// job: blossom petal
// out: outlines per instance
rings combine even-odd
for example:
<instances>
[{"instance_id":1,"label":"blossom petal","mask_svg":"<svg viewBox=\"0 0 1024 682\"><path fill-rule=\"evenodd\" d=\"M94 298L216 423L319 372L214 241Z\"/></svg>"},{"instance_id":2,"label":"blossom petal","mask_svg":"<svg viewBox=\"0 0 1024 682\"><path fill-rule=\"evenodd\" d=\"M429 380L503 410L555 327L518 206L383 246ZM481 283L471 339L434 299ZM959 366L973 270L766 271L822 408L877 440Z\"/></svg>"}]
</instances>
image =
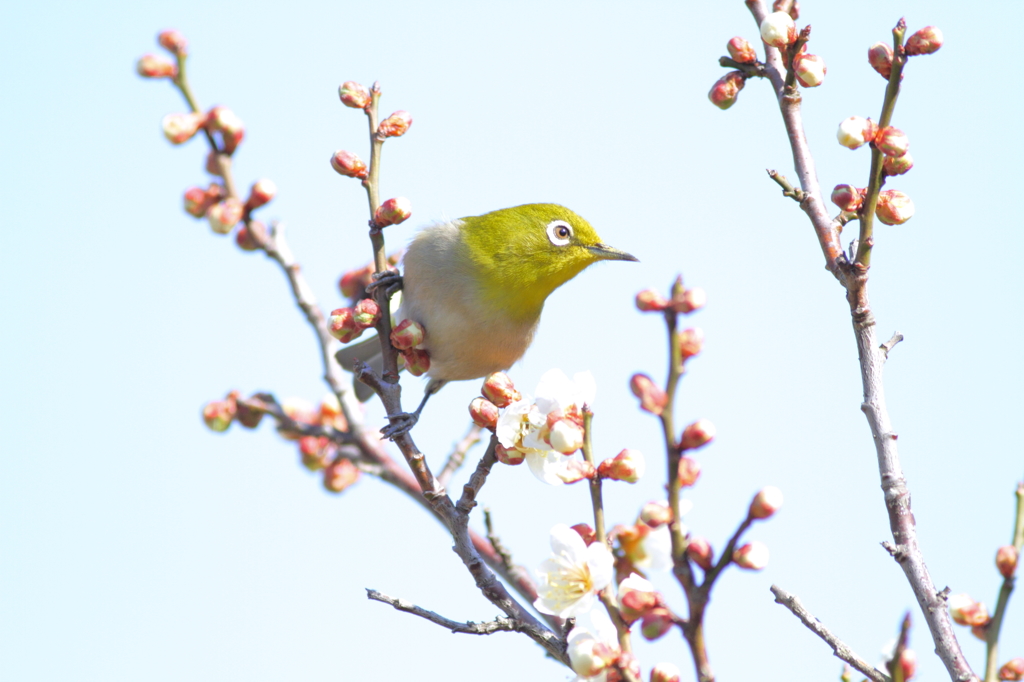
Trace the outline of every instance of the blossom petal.
<instances>
[{"instance_id":1,"label":"blossom petal","mask_svg":"<svg viewBox=\"0 0 1024 682\"><path fill-rule=\"evenodd\" d=\"M586 562L590 570L591 576L595 590L601 590L612 582L614 571L614 560L611 552L605 544L600 542L593 542L586 550Z\"/></svg>"},{"instance_id":2,"label":"blossom petal","mask_svg":"<svg viewBox=\"0 0 1024 682\"><path fill-rule=\"evenodd\" d=\"M526 454L526 461L532 473L540 480L551 485L564 485L564 480L557 474L566 470L570 458L552 450L528 450Z\"/></svg>"}]
</instances>

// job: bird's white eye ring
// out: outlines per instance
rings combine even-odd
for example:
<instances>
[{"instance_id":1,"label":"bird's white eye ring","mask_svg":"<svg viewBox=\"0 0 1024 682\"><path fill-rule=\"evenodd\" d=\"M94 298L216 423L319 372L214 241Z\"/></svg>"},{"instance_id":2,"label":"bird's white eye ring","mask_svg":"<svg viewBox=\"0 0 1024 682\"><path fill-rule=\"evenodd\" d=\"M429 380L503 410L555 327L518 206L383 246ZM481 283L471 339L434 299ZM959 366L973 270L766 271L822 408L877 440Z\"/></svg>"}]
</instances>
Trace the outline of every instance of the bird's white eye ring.
<instances>
[{"instance_id":1,"label":"bird's white eye ring","mask_svg":"<svg viewBox=\"0 0 1024 682\"><path fill-rule=\"evenodd\" d=\"M562 220L556 220L549 223L546 228L546 232L549 240L554 246L564 246L569 243L573 235L573 229L568 223Z\"/></svg>"}]
</instances>

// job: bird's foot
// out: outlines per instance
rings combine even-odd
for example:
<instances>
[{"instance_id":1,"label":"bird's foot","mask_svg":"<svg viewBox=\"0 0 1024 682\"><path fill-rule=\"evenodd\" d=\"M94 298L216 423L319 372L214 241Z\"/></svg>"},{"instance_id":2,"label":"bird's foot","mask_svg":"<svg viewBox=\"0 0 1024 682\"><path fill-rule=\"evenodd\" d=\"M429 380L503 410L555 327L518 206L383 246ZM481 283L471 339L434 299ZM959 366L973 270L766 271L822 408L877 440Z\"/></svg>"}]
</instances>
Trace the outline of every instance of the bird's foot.
<instances>
[{"instance_id":1,"label":"bird's foot","mask_svg":"<svg viewBox=\"0 0 1024 682\"><path fill-rule=\"evenodd\" d=\"M387 439L392 440L396 437L407 433L417 424L419 417L419 411L412 413L402 412L395 415L389 416L390 424L380 430L381 434Z\"/></svg>"},{"instance_id":2,"label":"bird's foot","mask_svg":"<svg viewBox=\"0 0 1024 682\"><path fill-rule=\"evenodd\" d=\"M371 283L366 286L366 290L368 294L373 295L376 289L383 286L388 299L403 287L402 276L396 271L392 270L388 270L382 273L375 273L373 274Z\"/></svg>"}]
</instances>

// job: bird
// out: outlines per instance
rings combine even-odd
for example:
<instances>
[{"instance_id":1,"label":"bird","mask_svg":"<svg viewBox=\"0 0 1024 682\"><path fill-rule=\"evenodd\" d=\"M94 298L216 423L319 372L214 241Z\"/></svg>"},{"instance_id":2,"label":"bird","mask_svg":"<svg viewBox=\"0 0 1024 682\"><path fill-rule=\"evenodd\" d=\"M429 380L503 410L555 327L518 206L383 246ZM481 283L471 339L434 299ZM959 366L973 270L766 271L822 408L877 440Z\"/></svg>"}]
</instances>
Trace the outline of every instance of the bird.
<instances>
[{"instance_id":1,"label":"bird","mask_svg":"<svg viewBox=\"0 0 1024 682\"><path fill-rule=\"evenodd\" d=\"M417 411L391 417L392 423L382 431L388 438L407 431L415 424L429 397L450 381L471 380L509 369L528 349L536 332L546 298L556 290L595 262L609 260L638 261L637 257L603 243L591 224L574 212L560 204L536 203L501 209L481 215L435 223L417 232L408 247L402 260L401 303L394 316L396 325L408 318L422 325L426 334L420 348L429 352L429 383ZM355 358L371 363L381 353L378 339L371 338L338 351L337 358L342 366L350 369Z\"/></svg>"}]
</instances>

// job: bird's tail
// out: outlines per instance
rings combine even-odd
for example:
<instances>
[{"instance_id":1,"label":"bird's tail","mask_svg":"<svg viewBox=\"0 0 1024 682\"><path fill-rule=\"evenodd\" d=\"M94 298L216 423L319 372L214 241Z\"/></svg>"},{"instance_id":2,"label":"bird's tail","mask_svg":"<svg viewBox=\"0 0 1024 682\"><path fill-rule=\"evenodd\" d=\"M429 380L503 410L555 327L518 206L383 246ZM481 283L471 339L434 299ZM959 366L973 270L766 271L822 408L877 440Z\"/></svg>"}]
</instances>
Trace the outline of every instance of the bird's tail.
<instances>
[{"instance_id":1,"label":"bird's tail","mask_svg":"<svg viewBox=\"0 0 1024 682\"><path fill-rule=\"evenodd\" d=\"M379 376L383 371L383 358L379 338L375 335L357 343L345 346L336 353L335 357L342 368L351 372L355 361L360 360L367 363ZM367 402L374 394L374 390L359 381L353 381L356 397L362 402Z\"/></svg>"}]
</instances>

